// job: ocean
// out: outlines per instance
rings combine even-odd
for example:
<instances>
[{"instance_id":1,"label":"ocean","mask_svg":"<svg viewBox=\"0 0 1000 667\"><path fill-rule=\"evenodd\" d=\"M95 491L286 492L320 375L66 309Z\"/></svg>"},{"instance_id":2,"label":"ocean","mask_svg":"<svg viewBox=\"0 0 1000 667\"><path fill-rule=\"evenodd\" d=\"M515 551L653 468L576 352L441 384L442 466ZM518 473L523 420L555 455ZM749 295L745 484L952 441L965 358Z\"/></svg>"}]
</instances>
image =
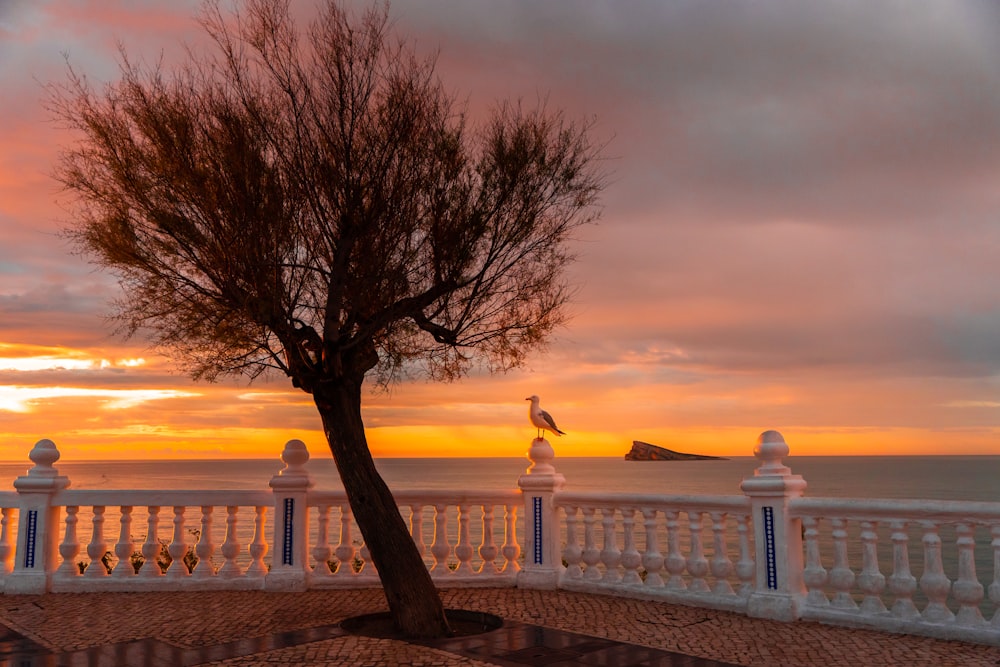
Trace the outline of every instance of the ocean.
<instances>
[{"instance_id":1,"label":"ocean","mask_svg":"<svg viewBox=\"0 0 1000 667\"><path fill-rule=\"evenodd\" d=\"M1000 456L935 456L801 457L789 456L784 463L807 480L806 496L850 498L934 499L978 501L1000 501ZM737 457L727 460L654 462L632 462L617 458L595 457L557 457L553 465L566 477L566 490L696 495L740 495L740 480L753 474L758 462L752 457ZM279 459L57 462L56 467L78 489L268 489L268 481L284 466ZM391 489L468 489L499 490L516 488L517 479L531 463L522 458L380 458L375 463ZM342 489L332 458L315 456L306 464L319 489ZM0 488L12 491L14 478L25 473L30 463L0 463Z\"/></svg>"}]
</instances>

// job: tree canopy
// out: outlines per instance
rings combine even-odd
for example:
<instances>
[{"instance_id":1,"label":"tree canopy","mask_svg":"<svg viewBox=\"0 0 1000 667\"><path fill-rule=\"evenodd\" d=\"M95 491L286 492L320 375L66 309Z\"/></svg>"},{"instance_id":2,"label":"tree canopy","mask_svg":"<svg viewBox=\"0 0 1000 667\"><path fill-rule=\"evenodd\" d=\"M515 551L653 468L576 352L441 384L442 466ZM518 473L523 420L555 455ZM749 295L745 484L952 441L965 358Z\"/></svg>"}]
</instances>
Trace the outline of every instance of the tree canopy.
<instances>
[{"instance_id":1,"label":"tree canopy","mask_svg":"<svg viewBox=\"0 0 1000 667\"><path fill-rule=\"evenodd\" d=\"M575 227L593 218L601 181L586 123L567 122L561 113L501 103L490 119L474 124L436 78L433 59L420 59L406 44L391 41L386 10L368 10L356 25L340 6L330 3L303 34L290 19L287 1L249 0L244 15L225 16L215 4L207 6L200 20L217 48L170 72L137 65L122 54L121 80L97 92L75 74L53 99L56 113L87 138L66 151L56 176L80 198L71 235L101 264L117 272L125 290L115 313L128 332L146 329L198 379L278 369L307 392L325 376L373 370L383 383L403 372L424 372L435 378L456 378L478 361L493 370L515 367L564 319L568 290L561 273L570 257L566 242Z\"/></svg>"},{"instance_id":2,"label":"tree canopy","mask_svg":"<svg viewBox=\"0 0 1000 667\"><path fill-rule=\"evenodd\" d=\"M561 113L502 102L486 120L470 119L436 77L434 59L421 58L390 34L387 9L368 9L358 20L330 1L306 30L295 25L287 0L247 0L240 11L227 15L214 3L205 4L200 20L213 49L190 52L185 64L174 69L138 65L122 52L120 78L97 91L71 69L67 84L52 88L51 109L81 138L65 149L55 175L76 198L70 234L82 251L117 274L124 289L114 314L127 333L148 329L154 341L197 379L278 371L313 398L354 515L382 581L392 616L404 634L431 637L448 632L442 604L391 494L374 466L361 417L362 386L368 377L386 383L408 371L454 380L478 363L494 371L516 366L564 320L569 290L563 274L571 255L567 243L574 229L594 218L601 181L598 150L589 140L590 123L568 122Z\"/></svg>"}]
</instances>

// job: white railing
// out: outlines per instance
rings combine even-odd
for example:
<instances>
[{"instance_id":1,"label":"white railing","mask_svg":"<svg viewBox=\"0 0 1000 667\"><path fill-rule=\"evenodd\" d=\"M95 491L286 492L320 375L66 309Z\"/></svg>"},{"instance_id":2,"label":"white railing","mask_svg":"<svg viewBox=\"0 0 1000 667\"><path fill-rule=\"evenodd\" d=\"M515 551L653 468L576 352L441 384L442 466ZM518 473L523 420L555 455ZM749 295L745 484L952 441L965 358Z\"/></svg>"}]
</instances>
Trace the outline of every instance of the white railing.
<instances>
[{"instance_id":1,"label":"white railing","mask_svg":"<svg viewBox=\"0 0 1000 667\"><path fill-rule=\"evenodd\" d=\"M565 546L563 552L566 569L561 582L562 587L580 591L629 594L675 602L743 612L753 585L755 564L751 552L749 504L747 498L736 496L665 496L583 493L556 493L555 504L564 510Z\"/></svg>"},{"instance_id":2,"label":"white railing","mask_svg":"<svg viewBox=\"0 0 1000 667\"><path fill-rule=\"evenodd\" d=\"M517 509L524 501L517 490L486 493L402 490L393 494L410 527L410 532L437 586L480 586L515 585L520 566L518 562L521 548L517 538ZM310 579L310 587L372 586L379 582L364 542L358 539L357 527L343 491L309 493L308 504L315 513L317 529L311 550L313 569Z\"/></svg>"},{"instance_id":3,"label":"white railing","mask_svg":"<svg viewBox=\"0 0 1000 667\"><path fill-rule=\"evenodd\" d=\"M267 511L273 504L273 494L267 491L91 490L64 489L53 496L51 504L61 510L61 540L58 545L59 562L52 575L51 590L57 592L112 590L169 590L199 588L212 589L262 588L268 567L264 560L269 548L265 535ZM218 542L217 522L223 522L222 541ZM132 534L145 531L142 542L135 541Z\"/></svg>"},{"instance_id":4,"label":"white railing","mask_svg":"<svg viewBox=\"0 0 1000 667\"><path fill-rule=\"evenodd\" d=\"M438 586L509 586L551 588L651 599L726 610L785 621L802 619L1000 645L1000 503L805 498L805 481L781 463L789 450L779 433L764 432L754 451L761 464L733 496L679 496L563 491L564 477L555 470L553 448L542 438L533 440L528 457L532 464L511 491L405 490L394 495L427 567ZM297 590L378 586L378 578L343 491L316 490L305 466L309 456L303 443L289 440L281 456L284 466L261 491L72 489L53 465L60 456L53 443L44 439L29 453L35 466L14 482L15 492L0 492L0 590L7 593L221 589Z\"/></svg>"},{"instance_id":5,"label":"white railing","mask_svg":"<svg viewBox=\"0 0 1000 667\"><path fill-rule=\"evenodd\" d=\"M854 500L798 498L790 501L790 515L802 522L805 553L803 579L808 594L802 612L803 618L896 631L911 631L938 637L995 642L1000 632L1000 504L956 501ZM979 576L992 572L992 581L986 588Z\"/></svg>"}]
</instances>

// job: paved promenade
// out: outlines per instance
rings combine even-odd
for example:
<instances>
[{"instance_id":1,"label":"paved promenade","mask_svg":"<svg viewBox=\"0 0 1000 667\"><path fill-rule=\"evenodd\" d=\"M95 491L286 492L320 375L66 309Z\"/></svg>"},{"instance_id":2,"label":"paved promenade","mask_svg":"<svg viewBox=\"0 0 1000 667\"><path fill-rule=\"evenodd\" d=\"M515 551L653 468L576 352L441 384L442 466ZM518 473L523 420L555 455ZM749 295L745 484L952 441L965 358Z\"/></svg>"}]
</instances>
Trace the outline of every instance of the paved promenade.
<instances>
[{"instance_id":1,"label":"paved promenade","mask_svg":"<svg viewBox=\"0 0 1000 667\"><path fill-rule=\"evenodd\" d=\"M164 667L187 665L240 666L369 666L396 665L416 667L505 666L567 667L573 665L712 667L718 665L832 667L836 665L968 667L1000 665L1000 648L834 627L805 622L785 624L683 606L566 592L507 589L462 589L443 591L446 607L490 612L507 620L504 627L487 634L425 645L347 635L338 625L344 618L384 610L384 600L379 590L311 591L306 593L226 592L58 594L39 596L0 596L0 622L12 631L0 638L0 664L26 666L114 665Z\"/></svg>"}]
</instances>

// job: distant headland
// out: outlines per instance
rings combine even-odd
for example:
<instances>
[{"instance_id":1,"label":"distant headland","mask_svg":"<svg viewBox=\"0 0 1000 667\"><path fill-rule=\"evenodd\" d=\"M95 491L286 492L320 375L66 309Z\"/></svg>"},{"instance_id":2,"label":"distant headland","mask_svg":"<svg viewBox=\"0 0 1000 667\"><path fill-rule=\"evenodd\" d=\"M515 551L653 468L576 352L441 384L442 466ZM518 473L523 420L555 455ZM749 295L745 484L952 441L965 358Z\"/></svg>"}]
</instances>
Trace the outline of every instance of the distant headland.
<instances>
[{"instance_id":1,"label":"distant headland","mask_svg":"<svg viewBox=\"0 0 1000 667\"><path fill-rule=\"evenodd\" d=\"M725 457L721 457L677 452L672 450L660 447L647 443L639 441L633 441L632 449L625 455L625 460L634 461L676 461L699 460L729 460Z\"/></svg>"}]
</instances>

